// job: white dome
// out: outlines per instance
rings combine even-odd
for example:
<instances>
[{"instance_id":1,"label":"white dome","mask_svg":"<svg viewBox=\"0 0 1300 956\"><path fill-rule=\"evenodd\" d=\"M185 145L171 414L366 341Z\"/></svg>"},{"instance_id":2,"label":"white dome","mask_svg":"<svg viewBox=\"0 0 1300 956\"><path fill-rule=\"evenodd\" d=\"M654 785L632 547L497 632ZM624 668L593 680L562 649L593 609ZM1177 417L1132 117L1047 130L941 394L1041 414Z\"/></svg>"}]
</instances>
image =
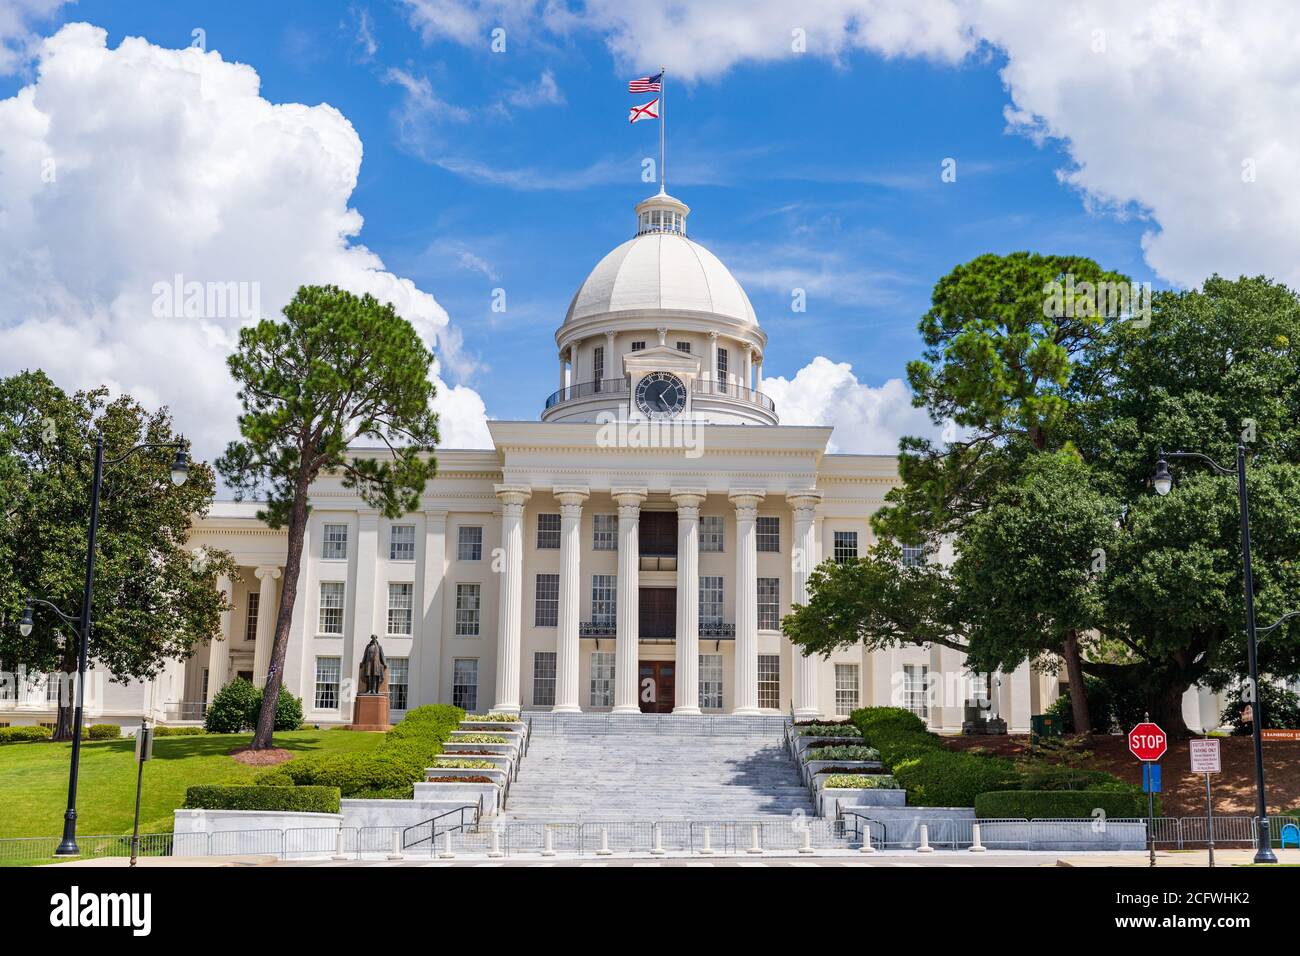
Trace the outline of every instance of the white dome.
<instances>
[{"instance_id":1,"label":"white dome","mask_svg":"<svg viewBox=\"0 0 1300 956\"><path fill-rule=\"evenodd\" d=\"M579 288L569 308L565 323L607 313L656 310L709 313L757 326L755 313L741 285L715 255L683 235L671 233L649 233L640 235L620 245L602 259Z\"/></svg>"}]
</instances>

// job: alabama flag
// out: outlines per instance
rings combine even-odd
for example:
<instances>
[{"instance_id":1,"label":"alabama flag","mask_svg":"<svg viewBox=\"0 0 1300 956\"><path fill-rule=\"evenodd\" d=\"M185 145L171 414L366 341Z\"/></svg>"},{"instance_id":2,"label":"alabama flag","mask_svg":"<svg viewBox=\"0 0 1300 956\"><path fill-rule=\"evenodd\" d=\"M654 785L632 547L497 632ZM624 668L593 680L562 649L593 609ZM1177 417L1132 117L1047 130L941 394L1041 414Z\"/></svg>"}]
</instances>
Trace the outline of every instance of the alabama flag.
<instances>
[{"instance_id":1,"label":"alabama flag","mask_svg":"<svg viewBox=\"0 0 1300 956\"><path fill-rule=\"evenodd\" d=\"M634 123L642 120L655 119L659 119L659 97L643 105L631 107L629 118L629 122Z\"/></svg>"}]
</instances>

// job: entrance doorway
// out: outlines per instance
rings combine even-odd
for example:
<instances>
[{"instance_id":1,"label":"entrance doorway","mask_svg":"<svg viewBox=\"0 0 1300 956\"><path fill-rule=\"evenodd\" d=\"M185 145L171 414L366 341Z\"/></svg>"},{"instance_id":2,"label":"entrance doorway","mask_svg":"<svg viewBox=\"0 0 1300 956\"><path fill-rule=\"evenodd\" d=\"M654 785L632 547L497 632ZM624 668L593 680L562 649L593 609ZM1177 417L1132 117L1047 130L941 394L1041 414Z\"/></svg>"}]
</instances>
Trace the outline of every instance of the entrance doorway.
<instances>
[{"instance_id":1,"label":"entrance doorway","mask_svg":"<svg viewBox=\"0 0 1300 956\"><path fill-rule=\"evenodd\" d=\"M675 699L674 687L675 675L675 663L671 661L639 661L638 691L641 711L645 713L669 713L673 710Z\"/></svg>"},{"instance_id":2,"label":"entrance doorway","mask_svg":"<svg viewBox=\"0 0 1300 956\"><path fill-rule=\"evenodd\" d=\"M639 636L641 640L673 640L676 636L676 589L672 587L640 587L639 592Z\"/></svg>"}]
</instances>

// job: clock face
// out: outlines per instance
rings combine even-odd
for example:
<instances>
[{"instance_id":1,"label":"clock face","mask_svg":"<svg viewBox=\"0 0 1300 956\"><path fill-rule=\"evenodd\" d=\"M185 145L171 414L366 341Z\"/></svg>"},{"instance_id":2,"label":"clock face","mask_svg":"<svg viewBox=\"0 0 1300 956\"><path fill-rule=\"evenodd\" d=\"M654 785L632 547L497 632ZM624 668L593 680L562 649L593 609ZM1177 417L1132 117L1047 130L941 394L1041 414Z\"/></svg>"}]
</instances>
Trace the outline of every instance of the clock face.
<instances>
[{"instance_id":1,"label":"clock face","mask_svg":"<svg viewBox=\"0 0 1300 956\"><path fill-rule=\"evenodd\" d=\"M672 373L661 371L656 371L643 376L638 383L635 394L635 401L641 412L651 419L666 419L674 417L685 409L687 397L686 387L682 380Z\"/></svg>"}]
</instances>

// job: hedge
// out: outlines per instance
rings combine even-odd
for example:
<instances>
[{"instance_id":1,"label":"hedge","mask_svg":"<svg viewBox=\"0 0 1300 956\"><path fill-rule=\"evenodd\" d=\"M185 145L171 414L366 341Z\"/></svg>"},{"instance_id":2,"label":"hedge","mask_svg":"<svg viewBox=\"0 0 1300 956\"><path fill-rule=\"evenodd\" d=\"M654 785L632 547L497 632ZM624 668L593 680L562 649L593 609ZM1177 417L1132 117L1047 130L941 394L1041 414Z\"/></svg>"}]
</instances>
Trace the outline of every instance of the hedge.
<instances>
[{"instance_id":1,"label":"hedge","mask_svg":"<svg viewBox=\"0 0 1300 956\"><path fill-rule=\"evenodd\" d=\"M893 776L886 774L871 775L861 774L835 774L828 777L824 783L824 788L835 789L899 789L899 785Z\"/></svg>"},{"instance_id":2,"label":"hedge","mask_svg":"<svg viewBox=\"0 0 1300 956\"><path fill-rule=\"evenodd\" d=\"M257 785L270 788L284 786L289 783L298 786L324 786L337 788L344 797L410 798L415 782L424 779L425 771L442 751L442 746L464 717L464 710L446 705L427 705L410 710L403 721L388 732L383 743L373 751L362 753L311 754L302 756L260 774L254 779Z\"/></svg>"},{"instance_id":3,"label":"hedge","mask_svg":"<svg viewBox=\"0 0 1300 956\"><path fill-rule=\"evenodd\" d=\"M1149 810L1145 795L1126 785L1126 789L1092 790L1007 790L985 792L977 795L974 801L976 816L982 818L1068 819L1092 818L1096 810L1101 810L1109 818L1145 818ZM1156 814L1161 813L1157 800Z\"/></svg>"},{"instance_id":4,"label":"hedge","mask_svg":"<svg viewBox=\"0 0 1300 956\"><path fill-rule=\"evenodd\" d=\"M291 811L338 814L340 810L340 792L338 788L322 786L301 786L204 785L187 788L184 809Z\"/></svg>"},{"instance_id":5,"label":"hedge","mask_svg":"<svg viewBox=\"0 0 1300 956\"><path fill-rule=\"evenodd\" d=\"M203 727L193 726L161 726L154 729L154 737L181 736L191 736L204 735L208 732Z\"/></svg>"},{"instance_id":6,"label":"hedge","mask_svg":"<svg viewBox=\"0 0 1300 956\"><path fill-rule=\"evenodd\" d=\"M20 725L0 728L0 744L5 743L30 742L49 740L53 734L49 728L36 725Z\"/></svg>"},{"instance_id":7,"label":"hedge","mask_svg":"<svg viewBox=\"0 0 1300 956\"><path fill-rule=\"evenodd\" d=\"M259 718L264 691L243 678L236 678L219 690L205 712L204 729L211 733L235 733L254 730ZM302 725L303 714L301 700L282 687L277 700L274 731L289 731L298 729Z\"/></svg>"},{"instance_id":8,"label":"hedge","mask_svg":"<svg viewBox=\"0 0 1300 956\"><path fill-rule=\"evenodd\" d=\"M873 748L861 745L836 745L810 748L805 755L808 761L830 760L847 761L877 761L881 759L879 752Z\"/></svg>"},{"instance_id":9,"label":"hedge","mask_svg":"<svg viewBox=\"0 0 1300 956\"><path fill-rule=\"evenodd\" d=\"M951 751L940 748L891 764L891 770L900 786L908 791L907 804L913 806L946 807L971 807L978 795L991 790L1006 790L1020 785L1021 775L1013 762L1001 758Z\"/></svg>"},{"instance_id":10,"label":"hedge","mask_svg":"<svg viewBox=\"0 0 1300 956\"><path fill-rule=\"evenodd\" d=\"M89 727L87 733L87 737L91 740L101 740L118 739L122 735L120 726L115 724L94 724Z\"/></svg>"}]
</instances>

